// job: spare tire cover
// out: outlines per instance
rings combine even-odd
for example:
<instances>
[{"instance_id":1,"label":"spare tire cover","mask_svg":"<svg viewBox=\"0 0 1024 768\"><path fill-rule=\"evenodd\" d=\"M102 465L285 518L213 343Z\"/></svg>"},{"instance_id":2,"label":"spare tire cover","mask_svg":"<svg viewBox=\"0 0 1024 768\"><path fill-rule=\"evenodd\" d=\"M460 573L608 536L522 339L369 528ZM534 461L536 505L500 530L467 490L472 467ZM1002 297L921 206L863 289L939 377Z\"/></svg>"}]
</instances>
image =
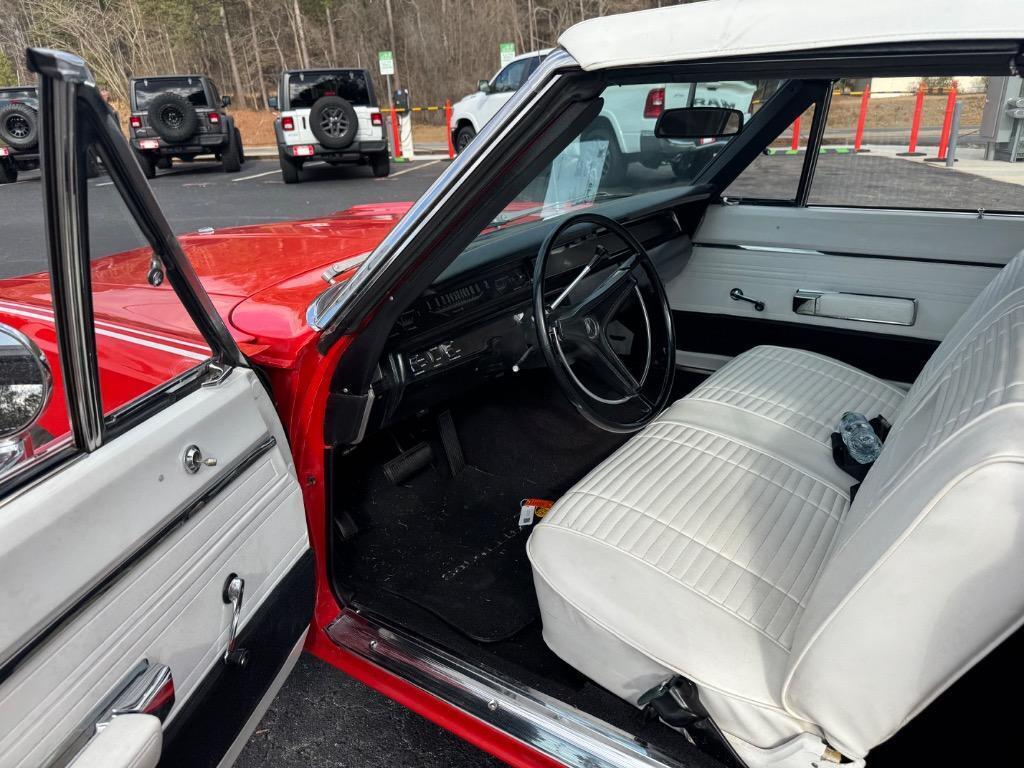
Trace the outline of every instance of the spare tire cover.
<instances>
[{"instance_id":1,"label":"spare tire cover","mask_svg":"<svg viewBox=\"0 0 1024 768\"><path fill-rule=\"evenodd\" d=\"M358 117L352 104L341 97L326 96L317 100L312 106L309 119L312 132L323 147L333 149L339 149L349 146L355 138L358 128Z\"/></svg>"},{"instance_id":2,"label":"spare tire cover","mask_svg":"<svg viewBox=\"0 0 1024 768\"><path fill-rule=\"evenodd\" d=\"M0 108L0 141L15 149L26 150L34 148L38 142L38 117L36 109L24 103L12 103Z\"/></svg>"},{"instance_id":3,"label":"spare tire cover","mask_svg":"<svg viewBox=\"0 0 1024 768\"><path fill-rule=\"evenodd\" d=\"M199 123L197 112L193 106L183 97L173 93L162 93L154 97L150 103L147 112L149 123L159 136L169 143L183 143L196 133Z\"/></svg>"}]
</instances>

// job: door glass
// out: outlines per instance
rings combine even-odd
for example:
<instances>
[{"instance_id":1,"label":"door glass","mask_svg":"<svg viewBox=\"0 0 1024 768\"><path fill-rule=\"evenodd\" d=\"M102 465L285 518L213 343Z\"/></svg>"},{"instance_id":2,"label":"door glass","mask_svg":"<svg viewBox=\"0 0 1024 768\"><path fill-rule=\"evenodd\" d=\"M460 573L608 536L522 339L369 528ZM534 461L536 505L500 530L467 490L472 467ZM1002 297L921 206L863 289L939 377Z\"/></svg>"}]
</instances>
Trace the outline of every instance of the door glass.
<instances>
[{"instance_id":1,"label":"door glass","mask_svg":"<svg viewBox=\"0 0 1024 768\"><path fill-rule=\"evenodd\" d=\"M1007 161L1024 159L1024 121L1013 117L1022 87L1018 78L950 77L907 77L839 81L835 87L825 129L824 143L813 178L808 201L810 205L897 208L1024 213L1024 197L1019 177Z\"/></svg>"},{"instance_id":2,"label":"door glass","mask_svg":"<svg viewBox=\"0 0 1024 768\"><path fill-rule=\"evenodd\" d=\"M108 415L208 360L211 355L210 349L163 273L154 262L153 253L116 188L99 167L92 167L96 176L88 181L87 197L94 323L104 412ZM208 266L199 256L199 269Z\"/></svg>"},{"instance_id":3,"label":"door glass","mask_svg":"<svg viewBox=\"0 0 1024 768\"><path fill-rule=\"evenodd\" d=\"M724 196L734 200L785 202L795 203L803 167L806 146L815 110L813 104L785 131L771 143L764 154L758 156L725 190Z\"/></svg>"},{"instance_id":4,"label":"door glass","mask_svg":"<svg viewBox=\"0 0 1024 768\"><path fill-rule=\"evenodd\" d=\"M6 183L0 184L0 434L7 436L0 438L0 480L9 477L71 442L70 428L58 350L49 273L36 146L0 156L0 174L6 174ZM27 338L45 357L51 380L48 399L39 387L36 371L23 352L22 337ZM6 452L11 449L20 450L20 457L11 457ZM41 408L38 417L31 418Z\"/></svg>"}]
</instances>

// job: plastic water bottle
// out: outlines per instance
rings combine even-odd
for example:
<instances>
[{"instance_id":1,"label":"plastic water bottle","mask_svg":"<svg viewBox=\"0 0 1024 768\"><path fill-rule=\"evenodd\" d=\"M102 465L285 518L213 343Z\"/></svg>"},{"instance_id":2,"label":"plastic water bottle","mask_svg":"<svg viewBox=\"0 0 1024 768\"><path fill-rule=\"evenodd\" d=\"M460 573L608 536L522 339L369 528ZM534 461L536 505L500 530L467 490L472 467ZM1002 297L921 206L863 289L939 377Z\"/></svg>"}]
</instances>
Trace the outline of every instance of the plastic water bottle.
<instances>
[{"instance_id":1,"label":"plastic water bottle","mask_svg":"<svg viewBox=\"0 0 1024 768\"><path fill-rule=\"evenodd\" d=\"M856 412L845 412L842 417L837 430L841 436L850 456L859 464L869 464L876 460L881 451L882 445L873 428L864 415Z\"/></svg>"}]
</instances>

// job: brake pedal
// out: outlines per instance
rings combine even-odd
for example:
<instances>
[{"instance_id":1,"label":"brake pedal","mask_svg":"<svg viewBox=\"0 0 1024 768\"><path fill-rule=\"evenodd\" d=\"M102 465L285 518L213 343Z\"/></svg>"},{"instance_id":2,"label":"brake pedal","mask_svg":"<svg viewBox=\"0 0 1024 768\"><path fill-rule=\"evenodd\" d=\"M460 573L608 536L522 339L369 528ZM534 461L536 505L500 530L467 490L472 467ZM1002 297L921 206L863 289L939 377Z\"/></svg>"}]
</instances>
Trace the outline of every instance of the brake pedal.
<instances>
[{"instance_id":1,"label":"brake pedal","mask_svg":"<svg viewBox=\"0 0 1024 768\"><path fill-rule=\"evenodd\" d=\"M458 476L465 467L465 460L459 439L456 430L451 410L445 410L437 417L438 428L442 444L452 476Z\"/></svg>"},{"instance_id":2,"label":"brake pedal","mask_svg":"<svg viewBox=\"0 0 1024 768\"><path fill-rule=\"evenodd\" d=\"M383 471L386 478L392 485L400 485L431 465L433 453L429 445L425 442L421 442L384 464Z\"/></svg>"}]
</instances>

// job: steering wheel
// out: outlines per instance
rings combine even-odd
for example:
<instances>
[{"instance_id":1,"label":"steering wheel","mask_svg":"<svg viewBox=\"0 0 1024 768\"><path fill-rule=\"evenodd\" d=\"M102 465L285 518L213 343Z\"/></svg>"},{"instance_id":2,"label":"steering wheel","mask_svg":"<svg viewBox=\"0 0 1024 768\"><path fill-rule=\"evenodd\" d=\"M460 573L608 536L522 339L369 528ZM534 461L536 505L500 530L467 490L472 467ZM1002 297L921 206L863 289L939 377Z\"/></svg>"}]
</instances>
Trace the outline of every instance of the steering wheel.
<instances>
[{"instance_id":1,"label":"steering wheel","mask_svg":"<svg viewBox=\"0 0 1024 768\"><path fill-rule=\"evenodd\" d=\"M628 230L612 219L599 214L585 212L568 217L546 237L536 259L533 283L534 314L540 350L565 396L585 418L604 430L623 433L636 431L652 421L665 407L671 394L675 370L675 342L671 310L660 278L647 251ZM547 297L547 267L559 238L569 229L586 223L607 230L626 246L624 250L612 255L600 244L583 270L549 303ZM626 341L629 348L625 361L609 339L609 328L628 312L635 296L633 315L643 326L643 332L631 334L618 330L618 342ZM615 267L583 296L575 300L570 296L589 275ZM635 354L638 341L641 354Z\"/></svg>"}]
</instances>

